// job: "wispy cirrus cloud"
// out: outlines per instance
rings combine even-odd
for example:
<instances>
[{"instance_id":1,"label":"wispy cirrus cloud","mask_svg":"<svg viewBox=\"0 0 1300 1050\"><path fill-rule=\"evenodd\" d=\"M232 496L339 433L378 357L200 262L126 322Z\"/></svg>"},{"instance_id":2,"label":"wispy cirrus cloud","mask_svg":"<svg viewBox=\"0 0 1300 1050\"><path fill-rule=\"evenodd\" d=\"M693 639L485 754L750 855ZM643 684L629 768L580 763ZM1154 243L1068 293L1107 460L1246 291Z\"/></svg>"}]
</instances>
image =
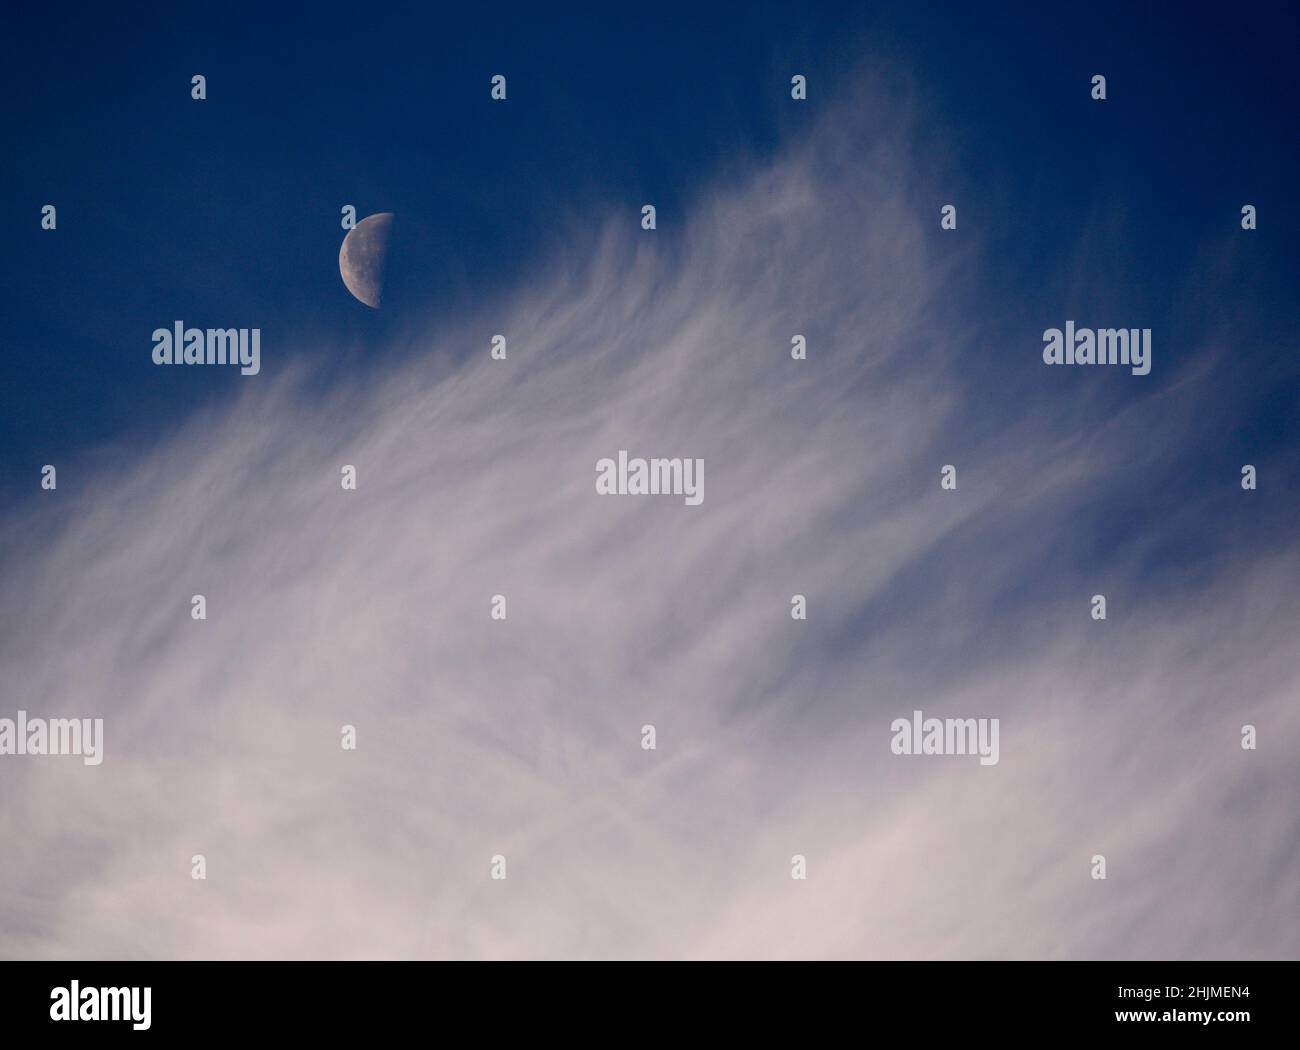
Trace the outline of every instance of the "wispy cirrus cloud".
<instances>
[{"instance_id":1,"label":"wispy cirrus cloud","mask_svg":"<svg viewBox=\"0 0 1300 1050\"><path fill-rule=\"evenodd\" d=\"M949 250L930 235L927 120L905 96L882 104L867 87L776 159L714 186L678 224L647 234L621 214L596 238L572 241L526 285L478 315L449 319L421 351L320 391L301 374L259 376L235 402L195 417L151 446L61 470L58 493L0 524L7 554L0 643L10 709L106 719L104 765L6 757L0 767L0 953L14 957L1003 957L1294 956L1297 687L1294 537L1208 557L1193 571L1155 576L1145 566L1152 549L1196 516L1223 514L1222 494L1193 499L1113 549L1094 541L1133 475L1171 462L1195 415L1157 391L1138 408L1102 408L1104 425L1068 433L1058 400L1000 399L979 381L983 315L952 321L976 296L977 234ZM1000 764L890 755L890 721L914 711L1002 720ZM705 501L597 496L594 463L619 451L706 460ZM1160 440L1134 448L1128 421L1138 411ZM1036 365L1038 330L1065 315L1026 325L1026 369ZM509 335L509 361L487 359L491 331ZM1094 589L1111 595L1110 619L1088 619ZM1072 537L1088 536L1093 557L1061 556ZM1260 749L1240 750L1240 725L1258 725ZM957 492L938 488L942 464L958 465ZM789 359L793 334L809 337L809 361ZM509 879L489 880L489 857L508 857ZM808 856L808 881L788 877L793 853ZM790 619L792 594L808 596L808 622ZM1088 878L1093 853L1108 856L1107 881ZM341 725L357 726L359 750L340 750ZM208 880L190 880L191 854L207 856ZM357 466L358 491L339 488L342 465ZM496 593L509 600L507 621L488 619ZM188 617L194 593L208 599L206 622ZM644 723L657 726L658 750L639 748Z\"/></svg>"}]
</instances>

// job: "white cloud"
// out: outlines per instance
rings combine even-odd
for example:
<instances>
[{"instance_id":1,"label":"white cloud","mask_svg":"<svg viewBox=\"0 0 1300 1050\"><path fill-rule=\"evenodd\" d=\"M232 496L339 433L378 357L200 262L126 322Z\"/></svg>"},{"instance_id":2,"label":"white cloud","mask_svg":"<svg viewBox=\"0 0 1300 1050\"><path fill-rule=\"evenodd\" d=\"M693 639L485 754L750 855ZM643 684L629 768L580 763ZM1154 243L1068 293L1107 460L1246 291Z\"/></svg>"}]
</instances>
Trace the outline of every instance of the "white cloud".
<instances>
[{"instance_id":1,"label":"white cloud","mask_svg":"<svg viewBox=\"0 0 1300 1050\"><path fill-rule=\"evenodd\" d=\"M936 313L936 299L970 288L956 255L937 252L913 203L926 178L911 110L869 106L866 94L772 166L701 197L684 228L640 233L631 210L595 242L569 241L529 288L434 335L429 350L325 395L264 373L237 404L207 413L94 478L61 468L57 510L11 517L1 528L14 554L0 608L8 706L56 716L104 716L107 758L96 770L50 758L0 760L0 954L17 957L726 956L1226 956L1295 954L1295 742L1295 548L1243 553L1198 588L1141 593L1139 568L1120 559L1104 569L1129 587L1105 625L1093 625L1069 575L1043 572L1053 538L1087 507L1109 464L1134 455L1119 433L1082 442L1044 438L1053 408L970 404L971 344ZM1002 719L1001 764L890 756L888 722L914 709ZM597 497L594 462L619 450L706 459L706 501ZM1006 416L976 441L962 429L972 411ZM508 334L509 362L488 361L487 335ZM959 463L959 492L939 492L938 467ZM810 622L789 620L789 595L809 595ZM1241 752L1238 728L1259 724L1260 750ZM789 856L809 856L808 883L789 879ZM810 361L789 360L792 334L809 336ZM1107 854L1110 879L1087 878L1092 853ZM208 596L208 622L188 619L192 593ZM509 621L488 620L492 594L508 596ZM359 751L339 750L342 724L358 726ZM487 878L492 854L508 856L508 881ZM658 726L659 751L638 748L644 722ZM358 466L359 491L339 489L342 464ZM206 854L209 880L189 879L191 854ZM1164 416L1173 442L1186 420Z\"/></svg>"}]
</instances>

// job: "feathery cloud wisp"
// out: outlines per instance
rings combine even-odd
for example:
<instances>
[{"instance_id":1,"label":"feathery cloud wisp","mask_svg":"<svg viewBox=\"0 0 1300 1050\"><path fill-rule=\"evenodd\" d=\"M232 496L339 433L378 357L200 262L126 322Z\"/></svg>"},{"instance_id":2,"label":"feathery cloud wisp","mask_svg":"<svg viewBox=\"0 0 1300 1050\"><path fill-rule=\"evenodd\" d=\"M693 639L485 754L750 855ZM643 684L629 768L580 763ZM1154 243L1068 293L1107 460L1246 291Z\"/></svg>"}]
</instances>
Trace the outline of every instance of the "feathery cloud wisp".
<instances>
[{"instance_id":1,"label":"feathery cloud wisp","mask_svg":"<svg viewBox=\"0 0 1300 1050\"><path fill-rule=\"evenodd\" d=\"M934 303L968 289L973 247L937 254L914 205L925 183L912 108L847 106L774 162L701 199L676 233L610 227L579 266L553 268L498 306L491 329L510 334L508 363L460 353L487 340L471 318L437 336L427 351L327 395L267 374L236 404L195 417L161 444L91 479L63 469L55 508L9 515L1 652L10 706L53 717L104 717L105 762L0 761L0 953L14 957L1280 956L1296 953L1296 708L1296 544L1238 554L1193 586L1141 589L1138 566L1117 557L1095 567L1123 596L1104 625L1087 620L1087 585L1049 571L1052 537L1087 515L1111 464L1134 458L1119 432L1062 440L1045 421L1054 408L996 407L1006 421L970 439L972 352ZM891 756L889 723L911 711L1002 720L1000 764ZM600 498L594 463L623 450L706 460L706 500ZM1171 409L1150 461L1173 455L1188 418ZM1237 735L1243 722L1260 725L1261 749L1243 753ZM958 492L939 491L940 464L960 468ZM810 361L789 360L792 334L809 336ZM1108 881L1087 878L1092 853L1108 856ZM509 620L488 619L491 594L508 596ZM790 620L793 593L809 596L809 621ZM793 853L808 856L808 882L789 879ZM487 878L494 853L508 856L508 880ZM358 727L358 751L339 749L342 724ZM207 856L208 880L189 879L191 854ZM343 463L357 465L358 491L339 488ZM657 726L658 751L638 747L643 723ZM193 593L207 596L209 619L188 618Z\"/></svg>"}]
</instances>

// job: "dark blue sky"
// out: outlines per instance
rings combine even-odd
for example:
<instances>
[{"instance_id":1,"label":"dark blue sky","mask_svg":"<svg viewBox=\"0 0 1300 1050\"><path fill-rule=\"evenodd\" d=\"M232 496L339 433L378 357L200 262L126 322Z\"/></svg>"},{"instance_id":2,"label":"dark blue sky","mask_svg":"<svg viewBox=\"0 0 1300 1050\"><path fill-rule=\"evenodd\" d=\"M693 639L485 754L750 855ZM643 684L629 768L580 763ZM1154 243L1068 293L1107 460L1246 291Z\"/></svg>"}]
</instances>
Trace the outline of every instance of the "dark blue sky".
<instances>
[{"instance_id":1,"label":"dark blue sky","mask_svg":"<svg viewBox=\"0 0 1300 1050\"><path fill-rule=\"evenodd\" d=\"M246 382L267 382L298 355L316 356L327 373L394 350L394 329L435 331L442 312L466 309L524 279L560 231L655 201L666 237L699 189L743 159L766 156L841 93L857 69L883 67L913 77L921 110L938 114L963 232L980 238L985 327L972 337L982 369L971 381L1013 394L1067 384L1026 364L1046 323L1147 324L1159 330L1153 384L1171 380L1179 347L1226 323L1239 335L1228 369L1206 388L1206 453L1242 462L1264 446L1295 482L1296 404L1297 185L1295 15L1282 6L1233 5L1214 15L1193 5L1084 5L1064 16L1043 5L964 5L952 12L909 4L746 4L581 7L558 16L531 5L480 5L449 11L434 5L162 5L121 9L26 5L7 17L4 68L6 162L0 175L11 245L0 294L6 367L0 375L0 505L35 498L41 463L68 463L90 448L151 443L203 401L235 397ZM340 206L397 212L419 245L409 301L399 317L371 312L347 295L337 275ZM150 332L178 318L199 326L261 327L264 378L152 366ZM789 75L807 74L811 100L801 109L788 102ZM1096 411L1145 392L1137 382L1112 385ZM1260 230L1241 234L1237 214L1246 201L1259 207ZM1093 104L1087 86L1093 72L1107 75L1110 100ZM935 201L917 200L919 219L939 237ZM489 76L509 77L509 102L488 99ZM38 228L44 203L58 206L58 231ZM208 100L190 100L190 76L207 76ZM1089 306L1104 299L1108 317L1090 317Z\"/></svg>"}]
</instances>

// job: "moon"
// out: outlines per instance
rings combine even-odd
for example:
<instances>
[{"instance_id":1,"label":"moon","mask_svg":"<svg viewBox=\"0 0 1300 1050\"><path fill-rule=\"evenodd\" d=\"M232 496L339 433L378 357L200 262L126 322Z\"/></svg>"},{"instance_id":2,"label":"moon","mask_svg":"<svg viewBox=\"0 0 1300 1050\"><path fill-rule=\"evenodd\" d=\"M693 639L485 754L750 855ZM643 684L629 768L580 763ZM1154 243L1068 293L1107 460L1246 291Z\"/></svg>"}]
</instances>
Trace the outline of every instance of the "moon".
<instances>
[{"instance_id":1,"label":"moon","mask_svg":"<svg viewBox=\"0 0 1300 1050\"><path fill-rule=\"evenodd\" d=\"M341 246L339 256L339 269L344 284L355 298L370 307L379 309L382 303L389 242L394 218L393 213L377 213L362 220L348 232Z\"/></svg>"}]
</instances>

